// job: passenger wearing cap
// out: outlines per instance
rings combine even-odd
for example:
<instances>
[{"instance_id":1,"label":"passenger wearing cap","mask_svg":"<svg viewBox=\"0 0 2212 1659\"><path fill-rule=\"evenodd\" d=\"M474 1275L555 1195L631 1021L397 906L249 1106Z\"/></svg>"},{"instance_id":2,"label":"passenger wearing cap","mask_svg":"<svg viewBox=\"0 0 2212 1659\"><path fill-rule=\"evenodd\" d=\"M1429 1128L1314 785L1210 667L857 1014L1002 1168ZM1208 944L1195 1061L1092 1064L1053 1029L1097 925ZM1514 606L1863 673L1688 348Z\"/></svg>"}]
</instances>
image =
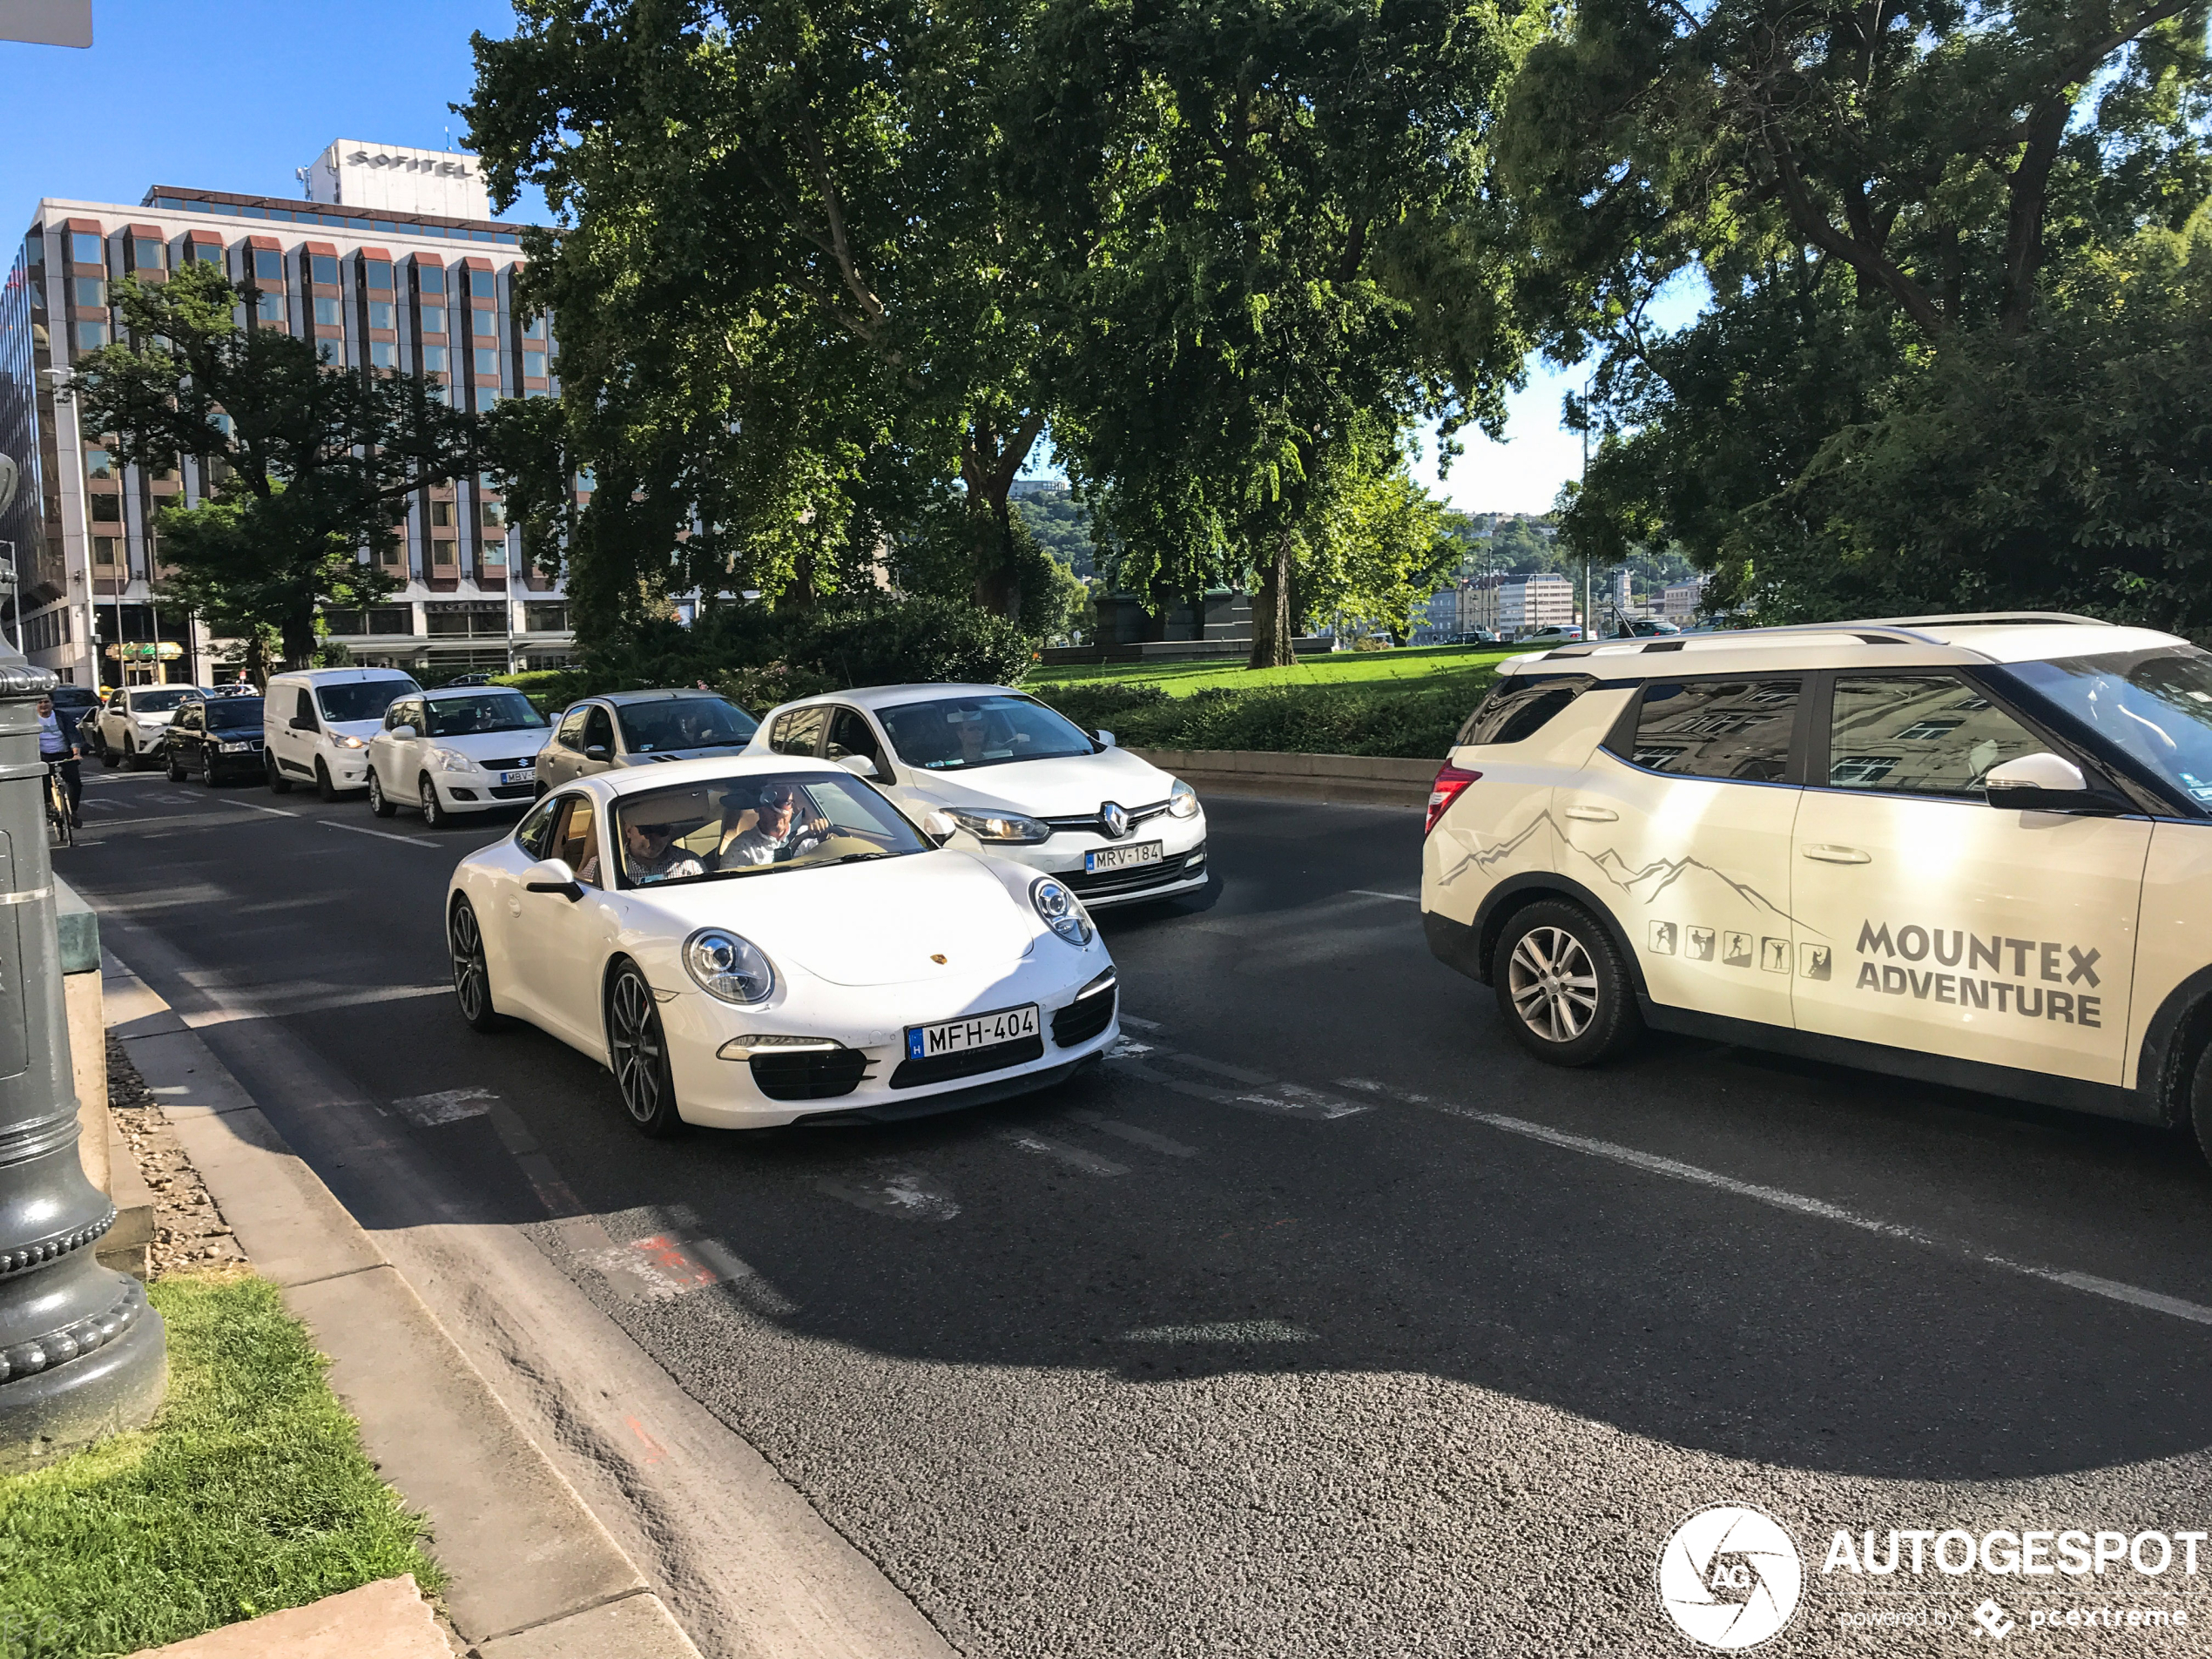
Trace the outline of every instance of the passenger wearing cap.
<instances>
[{"instance_id":1,"label":"passenger wearing cap","mask_svg":"<svg viewBox=\"0 0 2212 1659\"><path fill-rule=\"evenodd\" d=\"M650 797L621 808L619 817L624 872L635 886L705 874L703 860L675 840L683 827L698 816L694 800L681 796L657 801ZM577 873L577 880L597 885L597 858L595 853Z\"/></svg>"},{"instance_id":2,"label":"passenger wearing cap","mask_svg":"<svg viewBox=\"0 0 2212 1659\"><path fill-rule=\"evenodd\" d=\"M766 865L813 850L823 844L832 828L828 818L818 815L801 828L795 828L797 791L788 784L774 783L760 790L758 809L748 807L729 817L740 795L736 790L725 798L725 829L718 856L719 869Z\"/></svg>"}]
</instances>

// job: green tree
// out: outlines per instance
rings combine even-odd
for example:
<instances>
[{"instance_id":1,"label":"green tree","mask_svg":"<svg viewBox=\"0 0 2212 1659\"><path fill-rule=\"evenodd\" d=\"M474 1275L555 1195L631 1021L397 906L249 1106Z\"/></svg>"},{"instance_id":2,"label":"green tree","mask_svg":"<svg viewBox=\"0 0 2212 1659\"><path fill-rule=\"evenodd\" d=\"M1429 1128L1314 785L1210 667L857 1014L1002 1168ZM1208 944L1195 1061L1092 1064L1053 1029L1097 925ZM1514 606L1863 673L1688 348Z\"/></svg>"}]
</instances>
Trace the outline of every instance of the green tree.
<instances>
[{"instance_id":1,"label":"green tree","mask_svg":"<svg viewBox=\"0 0 2212 1659\"><path fill-rule=\"evenodd\" d=\"M957 478L974 601L1009 617L1023 609L1008 492L1048 418L1036 366L1049 346L1037 300L1035 233L991 185L1008 136L995 113L1001 78L1022 71L1029 8L1005 0L931 7L904 0L775 0L735 11L699 0L523 0L512 40L475 39L479 78L467 116L495 190L503 201L526 179L542 185L561 231L529 239L529 292L560 318L567 463L591 469L600 487L574 522L568 552L581 586L624 614L650 613L670 591L755 589L796 604L871 579L893 541Z\"/></svg>"},{"instance_id":2,"label":"green tree","mask_svg":"<svg viewBox=\"0 0 2212 1659\"><path fill-rule=\"evenodd\" d=\"M1388 467L1338 474L1334 487L1317 505L1311 527L1301 534L1304 548L1298 570L1300 604L1306 615L1338 615L1379 623L1400 645L1412 634L1413 613L1456 572L1461 545L1447 530L1444 504L1414 480L1393 452Z\"/></svg>"},{"instance_id":3,"label":"green tree","mask_svg":"<svg viewBox=\"0 0 2212 1659\"><path fill-rule=\"evenodd\" d=\"M1032 138L1008 174L1062 255L1059 297L1071 316L1054 442L1098 505L1123 581L1150 592L1188 593L1250 570L1256 577L1254 667L1288 662L1298 618L1297 556L1319 533L1332 469L1369 467L1370 424L1392 433L1419 408L1497 423L1501 392L1523 356L1507 308L1488 303L1500 288L1480 193L1481 120L1491 91L1512 67L1527 27L1464 0L1244 0L1227 7L1182 0L1057 0L1045 17L1018 125ZM1449 290L1460 302L1446 307L1425 297Z\"/></svg>"},{"instance_id":4,"label":"green tree","mask_svg":"<svg viewBox=\"0 0 2212 1659\"><path fill-rule=\"evenodd\" d=\"M127 337L80 359L71 383L86 431L109 433L118 459L160 473L192 456L215 486L199 507L168 509L162 522L165 561L177 570L172 590L251 640L262 625L275 630L287 666L307 666L316 650L316 605L363 606L391 589L373 556L391 542L410 493L473 469L478 455L475 421L449 408L420 376L360 371L321 361L313 343L277 329L244 325L255 300L212 265L187 265L158 285L127 280L113 290Z\"/></svg>"}]
</instances>

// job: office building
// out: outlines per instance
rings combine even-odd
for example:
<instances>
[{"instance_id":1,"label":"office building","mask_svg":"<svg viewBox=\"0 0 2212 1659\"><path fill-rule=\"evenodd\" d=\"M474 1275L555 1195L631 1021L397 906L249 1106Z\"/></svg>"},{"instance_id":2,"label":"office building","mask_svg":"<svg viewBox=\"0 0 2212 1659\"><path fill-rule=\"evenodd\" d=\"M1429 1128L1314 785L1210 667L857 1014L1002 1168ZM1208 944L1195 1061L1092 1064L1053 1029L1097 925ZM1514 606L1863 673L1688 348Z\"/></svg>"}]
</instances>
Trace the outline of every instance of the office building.
<instances>
[{"instance_id":1,"label":"office building","mask_svg":"<svg viewBox=\"0 0 2212 1659\"><path fill-rule=\"evenodd\" d=\"M341 141L303 174L317 195L307 200L157 185L136 206L50 199L40 202L0 298L0 450L17 459L24 476L17 501L0 519L0 541L15 543L24 644L31 661L78 684L214 678L221 647L200 624L162 605L158 513L206 499L211 483L195 460L161 477L119 463L97 434L80 430L75 400L57 396L76 361L116 336L112 287L129 276L158 282L189 263L212 263L260 291L253 325L314 341L326 361L362 372L424 370L458 408L483 410L502 397L553 395L551 323L516 306L513 287L523 260L515 226L443 209L485 206L474 158ZM433 671L553 666L567 661L573 637L558 583L522 565L499 494L481 476L420 490L409 498L398 540L381 555L396 590L374 608L326 613L327 631L360 661Z\"/></svg>"}]
</instances>

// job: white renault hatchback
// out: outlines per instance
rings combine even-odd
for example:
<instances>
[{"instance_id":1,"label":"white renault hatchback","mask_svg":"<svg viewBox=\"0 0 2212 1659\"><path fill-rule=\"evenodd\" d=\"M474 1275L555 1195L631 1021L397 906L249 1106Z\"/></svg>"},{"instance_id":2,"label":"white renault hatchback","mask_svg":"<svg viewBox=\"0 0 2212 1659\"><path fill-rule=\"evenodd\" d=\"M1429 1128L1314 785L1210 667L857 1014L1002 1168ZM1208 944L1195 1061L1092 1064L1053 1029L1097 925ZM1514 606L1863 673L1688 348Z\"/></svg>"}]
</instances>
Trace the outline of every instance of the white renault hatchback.
<instances>
[{"instance_id":1,"label":"white renault hatchback","mask_svg":"<svg viewBox=\"0 0 2212 1659\"><path fill-rule=\"evenodd\" d=\"M378 817L392 817L401 805L412 805L421 813L426 827L440 827L454 817L519 807L536 797L536 759L550 733L550 725L523 693L508 686L455 686L402 696L390 705L367 749L368 804Z\"/></svg>"},{"instance_id":2,"label":"white renault hatchback","mask_svg":"<svg viewBox=\"0 0 2212 1659\"><path fill-rule=\"evenodd\" d=\"M1576 1066L1612 1054L1641 1026L1695 1034L2158 1124L2189 1124L2212 1150L2212 658L2179 637L2057 614L1928 617L1585 644L1513 659L1461 732L1430 797L1421 905L1433 952L1494 988L1510 1029L1539 1058Z\"/></svg>"},{"instance_id":3,"label":"white renault hatchback","mask_svg":"<svg viewBox=\"0 0 2212 1659\"><path fill-rule=\"evenodd\" d=\"M765 718L746 753L825 758L873 781L914 817L941 810L995 854L1058 876L1091 908L1167 898L1202 889L1206 884L1206 824L1198 799L1190 786L1113 744L1110 732L1089 737L1055 711L1015 691L988 685L911 685L860 689L783 705Z\"/></svg>"}]
</instances>

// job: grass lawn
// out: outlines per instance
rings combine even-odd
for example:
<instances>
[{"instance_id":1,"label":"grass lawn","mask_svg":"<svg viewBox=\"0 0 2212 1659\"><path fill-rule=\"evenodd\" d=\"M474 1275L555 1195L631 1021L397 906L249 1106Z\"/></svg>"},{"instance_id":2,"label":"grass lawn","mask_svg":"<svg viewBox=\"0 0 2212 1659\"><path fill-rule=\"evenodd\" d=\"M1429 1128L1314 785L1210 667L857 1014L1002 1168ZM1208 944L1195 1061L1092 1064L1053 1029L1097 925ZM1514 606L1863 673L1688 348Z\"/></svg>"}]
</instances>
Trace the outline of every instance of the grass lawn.
<instances>
[{"instance_id":1,"label":"grass lawn","mask_svg":"<svg viewBox=\"0 0 2212 1659\"><path fill-rule=\"evenodd\" d=\"M165 1278L150 1286L150 1298L166 1321L172 1378L168 1399L153 1424L32 1474L0 1480L0 1654L122 1656L405 1573L431 1590L443 1577L419 1546L422 1527L378 1476L361 1447L354 1423L329 1388L306 1330L285 1312L273 1285L233 1270Z\"/></svg>"},{"instance_id":2,"label":"grass lawn","mask_svg":"<svg viewBox=\"0 0 2212 1659\"><path fill-rule=\"evenodd\" d=\"M1521 648L1506 646L1469 647L1447 646L1371 651L1345 651L1304 659L1294 667L1251 671L1234 658L1193 663L1139 663L1096 665L1038 666L1024 679L1025 685L1042 687L1092 684L1156 686L1177 698L1211 687L1244 690L1281 686L1359 686L1409 691L1442 685L1454 676L1489 669Z\"/></svg>"}]
</instances>

